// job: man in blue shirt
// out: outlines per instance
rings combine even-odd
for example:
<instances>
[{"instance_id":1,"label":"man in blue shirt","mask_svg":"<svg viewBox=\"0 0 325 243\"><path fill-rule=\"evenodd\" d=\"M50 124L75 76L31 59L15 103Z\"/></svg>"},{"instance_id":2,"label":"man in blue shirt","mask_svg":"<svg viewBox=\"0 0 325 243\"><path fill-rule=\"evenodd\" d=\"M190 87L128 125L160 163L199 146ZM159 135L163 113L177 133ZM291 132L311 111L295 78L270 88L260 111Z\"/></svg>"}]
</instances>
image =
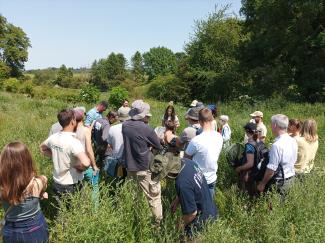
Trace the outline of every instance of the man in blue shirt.
<instances>
[{"instance_id":1,"label":"man in blue shirt","mask_svg":"<svg viewBox=\"0 0 325 243\"><path fill-rule=\"evenodd\" d=\"M192 237L194 233L203 229L204 225L207 221L214 221L217 217L218 214L216 206L209 191L208 185L206 180L202 172L199 167L194 161L187 159L182 159L182 167L177 175L175 184L178 197L173 202L171 206L172 212L175 212L179 203L181 206L185 228L185 232L188 237ZM170 174L167 176L172 177L172 175Z\"/></svg>"},{"instance_id":2,"label":"man in blue shirt","mask_svg":"<svg viewBox=\"0 0 325 243\"><path fill-rule=\"evenodd\" d=\"M106 101L101 101L98 105L87 112L85 120L84 125L88 127L91 126L92 122L100 118L103 118L102 114L108 107L108 102Z\"/></svg>"}]
</instances>

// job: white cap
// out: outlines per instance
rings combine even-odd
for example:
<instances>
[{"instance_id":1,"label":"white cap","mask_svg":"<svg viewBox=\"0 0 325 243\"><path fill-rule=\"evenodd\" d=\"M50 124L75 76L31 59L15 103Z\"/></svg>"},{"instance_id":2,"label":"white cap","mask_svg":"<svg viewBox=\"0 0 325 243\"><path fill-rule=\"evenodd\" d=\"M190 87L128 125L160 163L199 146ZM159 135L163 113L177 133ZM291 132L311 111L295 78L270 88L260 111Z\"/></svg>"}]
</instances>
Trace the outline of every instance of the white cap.
<instances>
[{"instance_id":1,"label":"white cap","mask_svg":"<svg viewBox=\"0 0 325 243\"><path fill-rule=\"evenodd\" d=\"M226 115L221 115L220 117L220 121L221 120L228 122L229 121L229 117Z\"/></svg>"}]
</instances>

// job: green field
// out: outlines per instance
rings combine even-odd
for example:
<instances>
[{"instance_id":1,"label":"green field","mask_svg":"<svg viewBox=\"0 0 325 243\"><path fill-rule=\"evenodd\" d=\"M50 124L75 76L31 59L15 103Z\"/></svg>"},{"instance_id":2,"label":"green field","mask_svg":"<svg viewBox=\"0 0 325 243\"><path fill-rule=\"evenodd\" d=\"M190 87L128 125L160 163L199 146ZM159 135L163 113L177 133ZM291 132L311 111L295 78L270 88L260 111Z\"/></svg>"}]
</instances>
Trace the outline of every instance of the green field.
<instances>
[{"instance_id":1,"label":"green field","mask_svg":"<svg viewBox=\"0 0 325 243\"><path fill-rule=\"evenodd\" d=\"M41 155L38 148L39 144L46 138L51 124L56 122L56 114L60 109L83 104L68 104L61 100L51 99L32 99L19 94L0 92L0 147L13 140L20 140L27 144L32 152L39 172L48 176L50 180L48 189L50 196L49 201L42 201L42 207L48 221L50 229L50 242L178 242L180 231L177 226L181 214L179 209L175 216L169 213L169 204L175 195L173 181L163 181L163 202L165 219L159 232L151 226L150 212L144 198L136 200L136 188L128 183L121 185L115 183L109 184L103 181L101 185L101 200L97 211L93 210L90 190L86 187L83 193L76 195L72 200L72 206L68 211L62 204L57 217L54 217L53 199L51 197L51 177L52 165L51 160ZM264 112L269 134L267 142L272 142L270 127L270 118L273 114L282 113L287 115L291 118L313 118L317 121L320 144L315 164L316 168L305 180L297 182L289 195L285 204L280 204L279 197L275 194L271 194L254 202L250 201L236 189L235 174L226 162L223 154L219 161L216 203L219 207L220 215L219 220L207 228L198 238L204 242L325 242L325 181L324 177L325 159L324 139L325 135L325 106L321 104L302 104L288 103L282 100L270 100L263 102L256 102L253 106L237 102L220 105L220 113L229 115L231 128L233 132L232 141L236 142L243 141L243 126L249 118L248 114L257 109ZM150 123L153 127L159 125L167 103L148 100L152 108L153 117ZM178 133L187 125L184 119L185 107L175 106L181 122L181 126ZM269 210L268 206L271 201L273 209ZM87 105L87 109L92 107Z\"/></svg>"}]
</instances>

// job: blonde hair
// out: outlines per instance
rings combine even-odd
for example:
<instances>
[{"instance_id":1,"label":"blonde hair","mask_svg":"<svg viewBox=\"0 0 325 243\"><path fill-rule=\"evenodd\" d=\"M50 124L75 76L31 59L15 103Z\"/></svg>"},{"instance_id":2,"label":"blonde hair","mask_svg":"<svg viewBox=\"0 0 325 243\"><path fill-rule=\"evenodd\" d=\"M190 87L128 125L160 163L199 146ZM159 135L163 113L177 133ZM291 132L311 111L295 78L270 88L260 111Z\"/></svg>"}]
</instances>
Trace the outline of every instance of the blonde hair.
<instances>
[{"instance_id":1,"label":"blonde hair","mask_svg":"<svg viewBox=\"0 0 325 243\"><path fill-rule=\"evenodd\" d=\"M317 124L315 120L313 119L308 119L304 121L301 130L301 136L305 138L308 142L314 142L318 140L317 129Z\"/></svg>"}]
</instances>

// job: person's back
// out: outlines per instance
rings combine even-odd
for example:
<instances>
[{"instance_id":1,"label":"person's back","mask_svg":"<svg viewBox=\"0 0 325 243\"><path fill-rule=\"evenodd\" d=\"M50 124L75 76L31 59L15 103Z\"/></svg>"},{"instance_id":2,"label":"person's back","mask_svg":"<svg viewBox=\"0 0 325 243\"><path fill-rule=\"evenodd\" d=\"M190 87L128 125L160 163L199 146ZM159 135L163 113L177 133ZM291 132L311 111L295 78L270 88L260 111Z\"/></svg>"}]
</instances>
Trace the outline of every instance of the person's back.
<instances>
[{"instance_id":1,"label":"person's back","mask_svg":"<svg viewBox=\"0 0 325 243\"><path fill-rule=\"evenodd\" d=\"M109 143L112 147L112 157L119 159L121 159L123 155L124 144L122 130L122 122L111 127L109 131L108 140L108 145Z\"/></svg>"},{"instance_id":2,"label":"person's back","mask_svg":"<svg viewBox=\"0 0 325 243\"><path fill-rule=\"evenodd\" d=\"M275 164L271 163L268 164L268 168L272 168L275 172L277 169L277 165L281 165L283 169L284 176L284 180L285 179L289 178L295 175L294 169L294 165L296 161L297 157L297 150L298 148L297 143L295 139L291 137L286 133L281 135L277 137L270 150L270 162L273 162L274 157L278 162L279 160L279 164ZM279 177L275 179L283 179Z\"/></svg>"},{"instance_id":3,"label":"person's back","mask_svg":"<svg viewBox=\"0 0 325 243\"><path fill-rule=\"evenodd\" d=\"M76 132L78 124L76 118L75 111L70 109L66 109L59 112L57 117L63 129L61 132L53 134L40 145L40 149L43 154L52 158L54 168L53 173L53 177L54 181L53 185L53 189L57 196L61 197L63 194L75 192L81 185L80 183L83 178L82 172L88 168L90 164L90 160L85 151L85 149L81 143L76 137L75 130Z\"/></svg>"},{"instance_id":4,"label":"person's back","mask_svg":"<svg viewBox=\"0 0 325 243\"><path fill-rule=\"evenodd\" d=\"M195 231L200 230L204 226L204 222L208 220L212 221L216 219L217 215L217 209L215 204L209 191L208 185L204 176L198 165L194 162L185 158L185 162L175 181L176 189L180 202L183 215L190 215L197 212L195 219L187 225L186 225L185 229L188 236L192 236L192 229Z\"/></svg>"},{"instance_id":5,"label":"person's back","mask_svg":"<svg viewBox=\"0 0 325 243\"><path fill-rule=\"evenodd\" d=\"M106 156L110 153L107 150L107 141L110 128L110 124L107 118L99 118L94 122L93 131L93 141L95 146L96 154L97 154L101 156Z\"/></svg>"},{"instance_id":6,"label":"person's back","mask_svg":"<svg viewBox=\"0 0 325 243\"><path fill-rule=\"evenodd\" d=\"M148 201L151 210L157 224L160 224L163 217L162 211L161 194L161 187L160 182L156 182L152 181L152 175L149 169L149 164L152 154L150 151L150 147L160 150L162 149L160 142L155 132L145 123L146 117L150 112L150 105L142 100L137 100L132 103L132 108L129 113L131 120L123 121L122 129L124 148L122 160L127 170L127 177L138 184L138 188L143 191Z\"/></svg>"},{"instance_id":7,"label":"person's back","mask_svg":"<svg viewBox=\"0 0 325 243\"><path fill-rule=\"evenodd\" d=\"M296 173L308 173L313 169L314 165L314 161L318 148L319 144L318 140L314 141L308 141L303 137L298 137L300 138L296 138L298 145L298 156L297 161L295 164L295 169Z\"/></svg>"},{"instance_id":8,"label":"person's back","mask_svg":"<svg viewBox=\"0 0 325 243\"><path fill-rule=\"evenodd\" d=\"M85 150L86 148L86 133L89 131L87 131L89 128L82 126L78 126L76 133L76 137L81 143L84 148Z\"/></svg>"},{"instance_id":9,"label":"person's back","mask_svg":"<svg viewBox=\"0 0 325 243\"><path fill-rule=\"evenodd\" d=\"M44 142L47 146L51 148L54 168L53 174L53 178L56 183L61 184L73 184L77 183L83 179L83 174L75 169L73 166L77 163L77 159L76 155L79 153L84 152L84 148L82 146L81 142L75 137L75 133L67 132L62 131L51 136Z\"/></svg>"},{"instance_id":10,"label":"person's back","mask_svg":"<svg viewBox=\"0 0 325 243\"><path fill-rule=\"evenodd\" d=\"M126 161L127 169L130 171L138 171L147 170L149 167L150 151L149 146L153 146L154 148L161 149L160 141L159 140L153 129L152 129L146 124L140 120L128 120L123 123L122 127L122 131L124 143L124 161Z\"/></svg>"},{"instance_id":11,"label":"person's back","mask_svg":"<svg viewBox=\"0 0 325 243\"><path fill-rule=\"evenodd\" d=\"M187 148L185 154L193 155L193 159L199 166L203 172L209 185L211 183L216 182L216 174L218 167L217 163L222 147L223 142L222 137L219 133L215 131L211 131L207 132L203 131L201 134L193 138Z\"/></svg>"},{"instance_id":12,"label":"person's back","mask_svg":"<svg viewBox=\"0 0 325 243\"><path fill-rule=\"evenodd\" d=\"M44 175L38 176L37 175L32 157L27 147L17 140L6 145L2 151L0 157L0 195L4 210L5 211L4 216L5 224L2 230L2 237L3 242L48 242L48 228L43 214L40 207L40 198L47 198L47 193L45 192L47 184L47 179Z\"/></svg>"}]
</instances>

